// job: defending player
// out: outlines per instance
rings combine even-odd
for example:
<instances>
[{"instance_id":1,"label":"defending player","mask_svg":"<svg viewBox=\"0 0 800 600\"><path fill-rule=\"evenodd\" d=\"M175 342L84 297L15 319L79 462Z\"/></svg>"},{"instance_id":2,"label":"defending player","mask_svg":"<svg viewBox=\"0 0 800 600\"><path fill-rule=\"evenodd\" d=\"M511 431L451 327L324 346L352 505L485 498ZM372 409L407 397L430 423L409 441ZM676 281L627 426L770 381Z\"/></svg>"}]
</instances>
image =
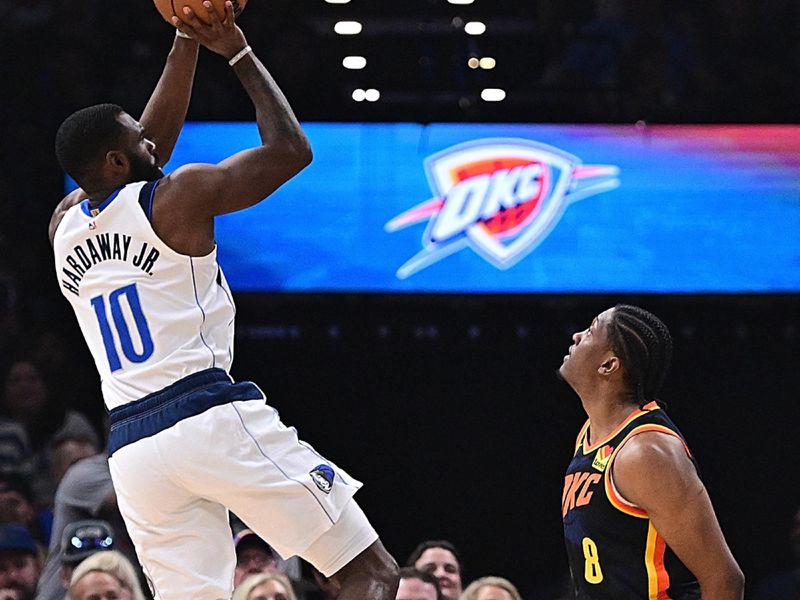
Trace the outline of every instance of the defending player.
<instances>
[{"instance_id":1,"label":"defending player","mask_svg":"<svg viewBox=\"0 0 800 600\"><path fill-rule=\"evenodd\" d=\"M704 486L698 476L695 462L680 432L655 401L671 361L672 341L666 326L654 315L637 307L619 305L598 315L587 330L577 333L558 373L577 393L589 418L580 433L564 484L562 512L569 563L577 599L647 600L678 599L728 600L743 598L743 576L725 541Z\"/></svg>"},{"instance_id":2,"label":"defending player","mask_svg":"<svg viewBox=\"0 0 800 600\"><path fill-rule=\"evenodd\" d=\"M295 430L284 426L255 383L231 381L234 309L230 291L216 260L214 216L253 206L303 169L312 159L308 142L279 88L251 50L234 20L232 2L226 2L226 19L221 21L207 1L208 26L190 11L175 25L194 39L177 39L140 123L115 105L100 105L78 111L61 124L55 148L62 167L83 187L65 198L54 213L50 228L60 287L73 307L102 379L104 399L110 414L109 460L119 506L157 600L214 600L231 597L235 555L226 511L231 509L284 556L299 554L341 584L340 600L394 599L398 569L352 497L361 484L298 439ZM188 164L165 176L160 168L170 156L187 111L199 43L228 59L253 103L262 145L236 154L217 165Z\"/></svg>"}]
</instances>

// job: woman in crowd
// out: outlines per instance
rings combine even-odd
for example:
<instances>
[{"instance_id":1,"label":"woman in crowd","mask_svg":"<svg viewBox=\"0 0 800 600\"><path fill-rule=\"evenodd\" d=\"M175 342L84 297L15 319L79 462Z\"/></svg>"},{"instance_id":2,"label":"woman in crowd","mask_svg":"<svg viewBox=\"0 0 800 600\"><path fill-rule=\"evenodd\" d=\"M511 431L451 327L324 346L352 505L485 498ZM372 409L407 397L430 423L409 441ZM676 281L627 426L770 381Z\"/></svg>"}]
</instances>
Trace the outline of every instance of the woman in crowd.
<instances>
[{"instance_id":1,"label":"woman in crowd","mask_svg":"<svg viewBox=\"0 0 800 600\"><path fill-rule=\"evenodd\" d=\"M232 600L297 600L296 596L289 580L286 576L280 573L264 573L251 576L244 580L234 592Z\"/></svg>"},{"instance_id":2,"label":"woman in crowd","mask_svg":"<svg viewBox=\"0 0 800 600\"><path fill-rule=\"evenodd\" d=\"M112 550L96 553L82 561L73 571L67 596L65 600L87 600L100 597L104 600L147 600L137 577L137 573L131 562L119 552Z\"/></svg>"},{"instance_id":3,"label":"woman in crowd","mask_svg":"<svg viewBox=\"0 0 800 600\"><path fill-rule=\"evenodd\" d=\"M459 600L523 600L515 586L508 580L501 577L488 576L490 577L483 577L471 583L464 591Z\"/></svg>"},{"instance_id":4,"label":"woman in crowd","mask_svg":"<svg viewBox=\"0 0 800 600\"><path fill-rule=\"evenodd\" d=\"M443 599L445 600L457 600L461 595L463 588L462 580L463 572L463 565L458 552L451 542L444 540L429 540L421 543L416 547L407 560L406 566L414 567L419 570L431 573L438 579Z\"/></svg>"}]
</instances>

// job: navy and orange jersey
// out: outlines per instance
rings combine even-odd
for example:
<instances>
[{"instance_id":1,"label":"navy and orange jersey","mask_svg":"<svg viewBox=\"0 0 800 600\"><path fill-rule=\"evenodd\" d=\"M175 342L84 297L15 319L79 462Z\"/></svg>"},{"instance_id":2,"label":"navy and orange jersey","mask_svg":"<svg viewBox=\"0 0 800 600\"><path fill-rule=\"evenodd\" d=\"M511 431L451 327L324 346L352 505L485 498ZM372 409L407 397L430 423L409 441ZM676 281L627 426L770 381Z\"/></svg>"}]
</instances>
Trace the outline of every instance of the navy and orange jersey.
<instances>
[{"instance_id":1,"label":"navy and orange jersey","mask_svg":"<svg viewBox=\"0 0 800 600\"><path fill-rule=\"evenodd\" d=\"M696 464L679 430L660 407L654 402L635 411L606 438L590 445L588 440L589 422L584 425L576 442L575 453L567 471L562 498L562 512L568 557L577 599L582 600L639 600L688 600L701 598L697 579L677 557L654 528L646 512L626 501L615 489L612 471L614 458L628 440L639 433L656 431L677 437L682 441L691 460Z\"/></svg>"}]
</instances>

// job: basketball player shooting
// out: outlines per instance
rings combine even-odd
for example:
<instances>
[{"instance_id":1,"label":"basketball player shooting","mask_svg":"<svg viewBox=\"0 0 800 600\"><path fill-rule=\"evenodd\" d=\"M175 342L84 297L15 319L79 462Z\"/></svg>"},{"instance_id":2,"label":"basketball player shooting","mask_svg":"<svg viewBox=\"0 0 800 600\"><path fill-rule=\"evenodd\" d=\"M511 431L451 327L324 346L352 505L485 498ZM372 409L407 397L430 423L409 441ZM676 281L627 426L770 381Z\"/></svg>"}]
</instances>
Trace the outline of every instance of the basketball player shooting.
<instances>
[{"instance_id":1,"label":"basketball player shooting","mask_svg":"<svg viewBox=\"0 0 800 600\"><path fill-rule=\"evenodd\" d=\"M575 595L580 600L661 599L698 600L742 600L744 578L723 536L707 492L683 436L656 400L672 359L672 339L664 322L642 308L621 304L598 315L586 330L573 334L573 343L558 372L578 395L589 418L579 434L564 483L562 505L564 532Z\"/></svg>"},{"instance_id":2,"label":"basketball player shooting","mask_svg":"<svg viewBox=\"0 0 800 600\"><path fill-rule=\"evenodd\" d=\"M352 496L362 484L299 440L294 429L285 427L254 382L234 382L228 374L233 357L234 307L230 290L216 259L214 217L256 205L310 163L312 156L308 141L280 89L249 47L241 29L234 22L233 5L226 1L224 19L206 2L206 20L189 10L173 22L183 37L176 37L162 75L139 121L116 105L104 104L79 110L64 121L56 135L56 153L61 166L81 187L59 203L49 228L61 291L72 305L101 377L104 401L110 413L109 462L119 505L156 600L217 600L231 597L235 555L228 519L229 508L283 556L299 555L341 585L340 600L394 600L398 569ZM218 164L188 164L165 176L160 167L168 161L186 116L197 60L199 44L227 59L253 103L262 144L234 155Z\"/></svg>"}]
</instances>

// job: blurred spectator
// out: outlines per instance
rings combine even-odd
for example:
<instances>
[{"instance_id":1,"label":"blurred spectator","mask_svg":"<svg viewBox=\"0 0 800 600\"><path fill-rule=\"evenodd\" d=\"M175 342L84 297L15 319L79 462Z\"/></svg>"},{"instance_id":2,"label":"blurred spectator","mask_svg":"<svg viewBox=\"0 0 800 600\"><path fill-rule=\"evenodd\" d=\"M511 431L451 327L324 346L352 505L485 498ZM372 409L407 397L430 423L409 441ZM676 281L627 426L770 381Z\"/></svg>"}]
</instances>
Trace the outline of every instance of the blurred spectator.
<instances>
[{"instance_id":1,"label":"blurred spectator","mask_svg":"<svg viewBox=\"0 0 800 600\"><path fill-rule=\"evenodd\" d=\"M61 540L61 580L63 584L63 592L66 591L75 569L82 561L98 552L114 550L114 533L111 527L106 521L98 520L85 520L69 524L64 530Z\"/></svg>"},{"instance_id":2,"label":"blurred spectator","mask_svg":"<svg viewBox=\"0 0 800 600\"><path fill-rule=\"evenodd\" d=\"M789 539L793 561L793 566L786 570L766 577L759 585L754 596L754 600L800 600L800 506L793 516L789 532Z\"/></svg>"},{"instance_id":3,"label":"blurred spectator","mask_svg":"<svg viewBox=\"0 0 800 600\"><path fill-rule=\"evenodd\" d=\"M115 533L114 540L115 549L122 552L132 561L137 561L134 550L118 508L106 456L102 454L97 454L79 461L68 470L60 483L55 496L53 526L48 555L37 591L37 600L62 600L66 588L61 578L63 554L62 538L66 529L69 524L88 519L101 519L109 523Z\"/></svg>"},{"instance_id":4,"label":"blurred spectator","mask_svg":"<svg viewBox=\"0 0 800 600\"><path fill-rule=\"evenodd\" d=\"M19 474L9 473L0 475L0 523L16 523L26 526L38 543L47 546L52 526L52 512L48 509L38 509L35 504L35 500L30 486L25 477Z\"/></svg>"},{"instance_id":5,"label":"blurred spectator","mask_svg":"<svg viewBox=\"0 0 800 600\"><path fill-rule=\"evenodd\" d=\"M491 576L487 577L483 577L471 583L464 591L459 600L522 600L521 596L516 587L508 580L500 577Z\"/></svg>"},{"instance_id":6,"label":"blurred spectator","mask_svg":"<svg viewBox=\"0 0 800 600\"><path fill-rule=\"evenodd\" d=\"M442 596L445 600L457 600L463 590L462 578L463 570L463 565L458 552L451 542L444 540L429 540L421 543L416 547L407 560L406 566L412 566L421 571L432 573L438 580Z\"/></svg>"},{"instance_id":7,"label":"blurred spectator","mask_svg":"<svg viewBox=\"0 0 800 600\"><path fill-rule=\"evenodd\" d=\"M278 572L277 565L277 557L274 551L266 541L249 529L244 529L238 533L234 539L237 560L234 577L234 587L238 587L247 577L258 574Z\"/></svg>"},{"instance_id":8,"label":"blurred spectator","mask_svg":"<svg viewBox=\"0 0 800 600\"><path fill-rule=\"evenodd\" d=\"M82 561L75 569L72 576L67 597L68 600L89 600L115 598L122 600L147 600L138 579L136 571L130 561L122 554L115 550L109 551L96 553Z\"/></svg>"},{"instance_id":9,"label":"blurred spectator","mask_svg":"<svg viewBox=\"0 0 800 600\"><path fill-rule=\"evenodd\" d=\"M286 576L280 573L260 573L260 574L248 576L235 590L231 600L297 600L290 581Z\"/></svg>"},{"instance_id":10,"label":"blurred spectator","mask_svg":"<svg viewBox=\"0 0 800 600\"><path fill-rule=\"evenodd\" d=\"M24 526L16 524L1 524L0 529L0 600L32 600L41 569L38 547L32 535Z\"/></svg>"},{"instance_id":11,"label":"blurred spectator","mask_svg":"<svg viewBox=\"0 0 800 600\"><path fill-rule=\"evenodd\" d=\"M80 460L98 454L100 450L97 438L89 438L81 436L80 432L76 433L65 431L53 440L51 458L52 474L57 486L58 485L70 467Z\"/></svg>"},{"instance_id":12,"label":"blurred spectator","mask_svg":"<svg viewBox=\"0 0 800 600\"><path fill-rule=\"evenodd\" d=\"M302 566L302 562L299 557L295 556L284 559L279 554L269 547L268 543L262 539L262 543L268 547L276 562L276 566L269 571L279 572L287 575L294 585L296 593L299 587L308 587L313 584L309 581L303 579ZM231 527L234 533L234 539L235 545L245 532L254 534L234 513L230 513L230 520ZM250 539L245 541L252 543Z\"/></svg>"},{"instance_id":13,"label":"blurred spectator","mask_svg":"<svg viewBox=\"0 0 800 600\"><path fill-rule=\"evenodd\" d=\"M400 570L400 581L396 597L396 600L442 600L444 597L441 592L437 578L430 572L418 570L412 567L405 567Z\"/></svg>"},{"instance_id":14,"label":"blurred spectator","mask_svg":"<svg viewBox=\"0 0 800 600\"><path fill-rule=\"evenodd\" d=\"M0 470L17 470L29 476L37 502L41 504L50 504L55 487L55 482L51 472L50 457L53 441L67 435L76 438L92 440L95 445L99 445L98 436L89 421L81 414L64 408L61 403L53 402L42 370L34 361L22 358L13 362L4 377L2 404L0 408L0 448L4 453L0 458ZM18 441L17 447L9 443L11 430Z\"/></svg>"},{"instance_id":15,"label":"blurred spectator","mask_svg":"<svg viewBox=\"0 0 800 600\"><path fill-rule=\"evenodd\" d=\"M321 600L334 600L338 597L340 588L334 580L324 575L312 566L311 569L312 575L318 588L318 593L312 597Z\"/></svg>"}]
</instances>

